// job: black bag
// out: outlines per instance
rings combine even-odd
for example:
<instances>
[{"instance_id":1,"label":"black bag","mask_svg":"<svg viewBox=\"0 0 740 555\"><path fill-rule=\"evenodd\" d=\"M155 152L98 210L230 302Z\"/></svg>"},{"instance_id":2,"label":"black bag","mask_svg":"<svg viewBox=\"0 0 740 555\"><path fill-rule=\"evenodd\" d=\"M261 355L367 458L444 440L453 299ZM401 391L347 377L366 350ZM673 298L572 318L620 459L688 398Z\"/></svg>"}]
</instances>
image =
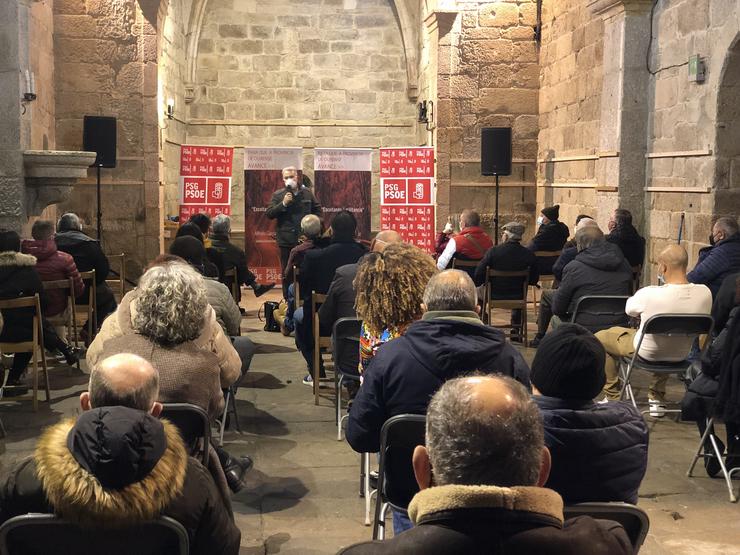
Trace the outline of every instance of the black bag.
<instances>
[{"instance_id":1,"label":"black bag","mask_svg":"<svg viewBox=\"0 0 740 555\"><path fill-rule=\"evenodd\" d=\"M280 326L274 316L279 307L279 303L274 301L266 301L261 309L264 311L264 320L265 324L263 330L271 332L280 332Z\"/></svg>"}]
</instances>

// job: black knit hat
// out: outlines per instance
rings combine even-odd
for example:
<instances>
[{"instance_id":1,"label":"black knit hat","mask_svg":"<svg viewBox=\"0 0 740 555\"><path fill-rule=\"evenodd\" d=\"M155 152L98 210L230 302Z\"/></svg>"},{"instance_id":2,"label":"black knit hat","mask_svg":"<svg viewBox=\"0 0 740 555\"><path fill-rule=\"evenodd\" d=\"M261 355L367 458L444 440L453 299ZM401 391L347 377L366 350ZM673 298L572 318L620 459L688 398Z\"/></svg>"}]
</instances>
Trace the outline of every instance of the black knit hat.
<instances>
[{"instance_id":1,"label":"black knit hat","mask_svg":"<svg viewBox=\"0 0 740 555\"><path fill-rule=\"evenodd\" d=\"M546 396L565 399L593 399L600 393L607 381L604 368L606 354L604 348L591 332L578 324L563 324L543 337L531 366L531 381L540 393Z\"/></svg>"},{"instance_id":2,"label":"black knit hat","mask_svg":"<svg viewBox=\"0 0 740 555\"><path fill-rule=\"evenodd\" d=\"M559 205L555 205L551 207L546 207L541 210L541 213L549 219L554 221L559 219Z\"/></svg>"}]
</instances>

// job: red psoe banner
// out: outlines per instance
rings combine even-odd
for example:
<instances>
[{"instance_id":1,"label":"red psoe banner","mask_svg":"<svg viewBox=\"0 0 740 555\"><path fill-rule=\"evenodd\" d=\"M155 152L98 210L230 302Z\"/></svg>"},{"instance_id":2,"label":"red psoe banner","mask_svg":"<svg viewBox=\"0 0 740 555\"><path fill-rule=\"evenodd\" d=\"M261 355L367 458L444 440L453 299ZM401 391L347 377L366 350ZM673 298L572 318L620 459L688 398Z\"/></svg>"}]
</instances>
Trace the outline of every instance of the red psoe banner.
<instances>
[{"instance_id":1,"label":"red psoe banner","mask_svg":"<svg viewBox=\"0 0 740 555\"><path fill-rule=\"evenodd\" d=\"M418 147L420 148L384 148L380 150L380 173L381 229L396 229L406 241L430 253L434 251L435 237L435 205L434 148Z\"/></svg>"},{"instance_id":2,"label":"red psoe banner","mask_svg":"<svg viewBox=\"0 0 740 555\"><path fill-rule=\"evenodd\" d=\"M233 147L181 145L180 172L180 192L179 196L180 210L180 223L185 223L193 214L204 213L212 217L221 213L229 215L231 211L231 187L233 156Z\"/></svg>"}]
</instances>

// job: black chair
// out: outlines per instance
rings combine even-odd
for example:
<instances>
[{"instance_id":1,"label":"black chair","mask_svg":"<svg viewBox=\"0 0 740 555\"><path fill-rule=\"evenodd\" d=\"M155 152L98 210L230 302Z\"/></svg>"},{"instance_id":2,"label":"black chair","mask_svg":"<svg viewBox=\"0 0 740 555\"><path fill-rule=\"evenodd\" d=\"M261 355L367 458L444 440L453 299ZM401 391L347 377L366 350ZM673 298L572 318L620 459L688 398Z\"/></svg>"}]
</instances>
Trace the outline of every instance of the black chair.
<instances>
[{"instance_id":1,"label":"black chair","mask_svg":"<svg viewBox=\"0 0 740 555\"><path fill-rule=\"evenodd\" d=\"M577 301L571 319L571 323L575 323L584 327L593 333L616 326L622 326L627 327L629 324L629 318L625 311L626 303L629 297L625 296L597 295L581 296ZM610 318L610 323L606 324L602 323L605 316Z\"/></svg>"},{"instance_id":2,"label":"black chair","mask_svg":"<svg viewBox=\"0 0 740 555\"><path fill-rule=\"evenodd\" d=\"M359 364L359 344L362 321L356 318L345 317L337 320L334 324L331 339L331 347L335 373L336 408L337 440L342 441L342 423L349 415L341 415L342 401L342 385L345 380L360 383Z\"/></svg>"},{"instance_id":3,"label":"black chair","mask_svg":"<svg viewBox=\"0 0 740 555\"><path fill-rule=\"evenodd\" d=\"M648 516L645 511L634 505L616 502L593 502L564 506L564 517L567 519L586 515L598 520L607 520L616 521L624 527L633 547L633 553L638 553L648 533L650 524Z\"/></svg>"},{"instance_id":4,"label":"black chair","mask_svg":"<svg viewBox=\"0 0 740 555\"><path fill-rule=\"evenodd\" d=\"M385 518L388 509L406 511L411 500L419 490L412 467L412 455L416 446L425 444L425 415L403 414L388 418L381 429L380 456L377 493L373 531L373 540L385 538Z\"/></svg>"},{"instance_id":5,"label":"black chair","mask_svg":"<svg viewBox=\"0 0 740 555\"><path fill-rule=\"evenodd\" d=\"M658 314L648 319L638 334L638 342L632 356L622 358L620 362L620 373L623 383L621 394L621 400L629 399L637 409L638 408L630 382L633 370L637 368L659 374L670 374L679 375L687 381L686 377L693 363L685 358L680 361L649 361L639 356L639 350L646 335L673 337L697 337L703 334L710 335L713 327L713 318L709 315L685 314ZM701 359L710 341L706 341L698 360ZM681 413L681 409L668 409L664 412Z\"/></svg>"},{"instance_id":6,"label":"black chair","mask_svg":"<svg viewBox=\"0 0 740 555\"><path fill-rule=\"evenodd\" d=\"M204 467L208 468L209 450L211 431L209 417L205 410L195 405L187 403L164 403L161 418L165 418L171 422L178 428L185 443L189 450L190 455L201 458Z\"/></svg>"},{"instance_id":7,"label":"black chair","mask_svg":"<svg viewBox=\"0 0 740 555\"><path fill-rule=\"evenodd\" d=\"M189 551L188 535L184 527L176 521L166 516L123 529L85 528L59 518L52 514L31 513L8 519L0 528L0 553L5 555L77 555L82 552L101 553L108 555L129 555L133 553L140 555L187 555Z\"/></svg>"}]
</instances>

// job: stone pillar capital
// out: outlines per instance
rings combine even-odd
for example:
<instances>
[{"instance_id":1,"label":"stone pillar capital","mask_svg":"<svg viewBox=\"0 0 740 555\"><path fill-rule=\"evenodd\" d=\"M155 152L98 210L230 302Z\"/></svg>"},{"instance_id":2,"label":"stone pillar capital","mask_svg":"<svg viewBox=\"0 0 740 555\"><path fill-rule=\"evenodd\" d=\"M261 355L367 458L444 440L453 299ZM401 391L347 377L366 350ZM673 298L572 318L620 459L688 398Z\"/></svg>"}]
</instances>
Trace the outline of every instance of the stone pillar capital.
<instances>
[{"instance_id":1,"label":"stone pillar capital","mask_svg":"<svg viewBox=\"0 0 740 555\"><path fill-rule=\"evenodd\" d=\"M588 7L592 13L607 18L622 13L631 13L638 14L645 13L650 10L652 4L652 0L588 0Z\"/></svg>"}]
</instances>

